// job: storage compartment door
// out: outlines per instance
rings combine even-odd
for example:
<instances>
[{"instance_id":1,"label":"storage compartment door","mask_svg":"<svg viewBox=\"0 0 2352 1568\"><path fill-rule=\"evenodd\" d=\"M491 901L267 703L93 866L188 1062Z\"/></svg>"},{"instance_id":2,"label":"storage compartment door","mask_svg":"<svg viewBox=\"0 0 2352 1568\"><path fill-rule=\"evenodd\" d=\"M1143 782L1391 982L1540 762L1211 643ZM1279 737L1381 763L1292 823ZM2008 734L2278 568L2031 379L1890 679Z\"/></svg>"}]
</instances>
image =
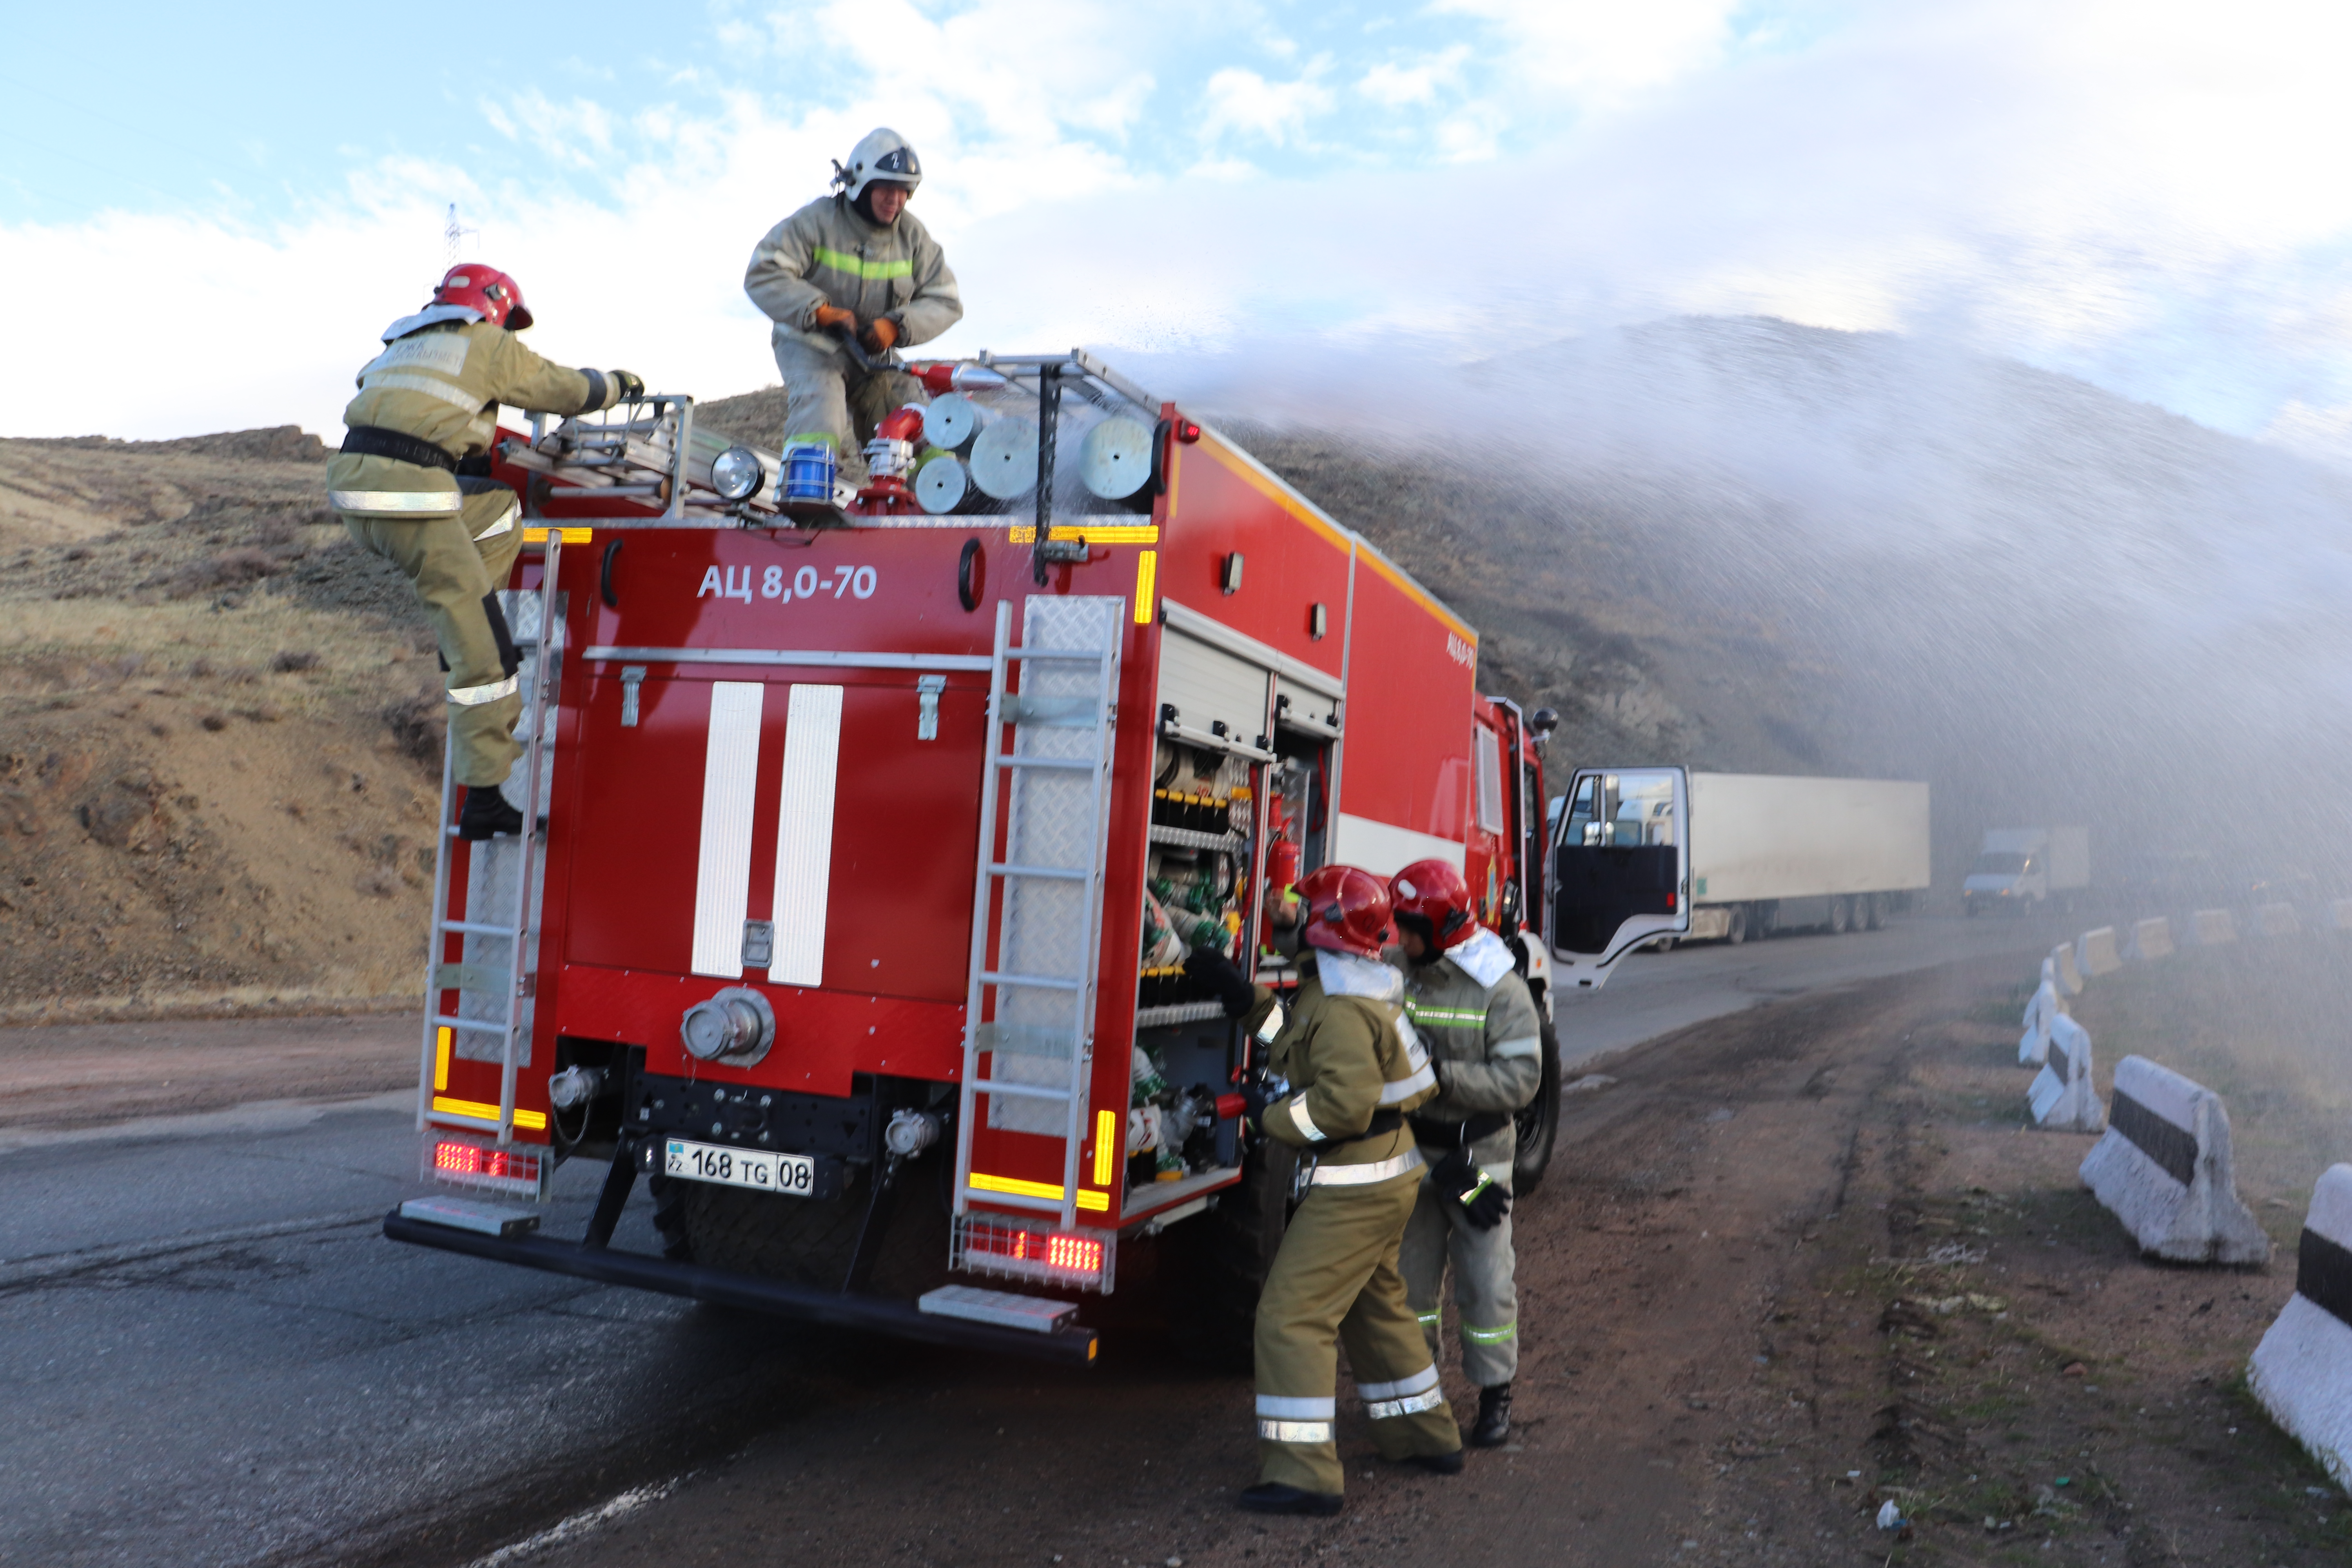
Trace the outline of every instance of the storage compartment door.
<instances>
[{"instance_id":1,"label":"storage compartment door","mask_svg":"<svg viewBox=\"0 0 2352 1568\"><path fill-rule=\"evenodd\" d=\"M1270 672L1260 666L1171 626L1163 633L1160 673L1160 723L1172 721L1184 730L1204 735L1219 735L1244 745L1264 750L1267 727Z\"/></svg>"}]
</instances>

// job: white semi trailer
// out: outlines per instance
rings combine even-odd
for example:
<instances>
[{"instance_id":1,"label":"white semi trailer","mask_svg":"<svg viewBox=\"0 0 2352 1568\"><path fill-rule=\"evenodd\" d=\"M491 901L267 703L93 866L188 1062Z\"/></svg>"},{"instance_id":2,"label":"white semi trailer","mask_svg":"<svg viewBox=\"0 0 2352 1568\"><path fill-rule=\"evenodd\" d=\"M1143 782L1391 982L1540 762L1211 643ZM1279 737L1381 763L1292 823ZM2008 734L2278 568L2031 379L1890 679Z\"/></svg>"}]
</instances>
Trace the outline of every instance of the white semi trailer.
<instances>
[{"instance_id":1,"label":"white semi trailer","mask_svg":"<svg viewBox=\"0 0 2352 1568\"><path fill-rule=\"evenodd\" d=\"M1554 950L1564 985L1598 987L1622 954L1660 940L1715 938L1733 942L1795 928L1819 927L1834 932L1875 928L1926 889L1929 880L1929 793L1924 782L1693 773L1679 767L1580 769L1558 807L1553 844Z\"/></svg>"},{"instance_id":2,"label":"white semi trailer","mask_svg":"<svg viewBox=\"0 0 2352 1568\"><path fill-rule=\"evenodd\" d=\"M1971 917L1986 910L2017 913L2037 912L2049 904L2069 912L2091 881L2089 832L2084 826L2047 828L1997 828L1985 831L1979 854L1963 883L1963 912Z\"/></svg>"}]
</instances>

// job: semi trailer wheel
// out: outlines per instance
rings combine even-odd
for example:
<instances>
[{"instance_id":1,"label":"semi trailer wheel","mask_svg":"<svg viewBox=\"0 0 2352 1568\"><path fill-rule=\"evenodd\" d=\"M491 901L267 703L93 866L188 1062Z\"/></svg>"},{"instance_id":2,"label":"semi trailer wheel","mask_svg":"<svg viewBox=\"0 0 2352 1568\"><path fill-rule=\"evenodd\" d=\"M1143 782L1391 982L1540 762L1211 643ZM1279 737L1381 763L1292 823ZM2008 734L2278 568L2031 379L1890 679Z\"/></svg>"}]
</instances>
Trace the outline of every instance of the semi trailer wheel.
<instances>
[{"instance_id":1,"label":"semi trailer wheel","mask_svg":"<svg viewBox=\"0 0 2352 1568\"><path fill-rule=\"evenodd\" d=\"M1748 933L1748 913L1746 905L1734 905L1730 910L1725 939L1727 945L1738 945L1745 942Z\"/></svg>"},{"instance_id":2,"label":"semi trailer wheel","mask_svg":"<svg viewBox=\"0 0 2352 1568\"><path fill-rule=\"evenodd\" d=\"M1851 906L1847 899L1841 897L1831 900L1828 928L1832 934L1844 934L1850 930L1853 923Z\"/></svg>"},{"instance_id":3,"label":"semi trailer wheel","mask_svg":"<svg viewBox=\"0 0 2352 1568\"><path fill-rule=\"evenodd\" d=\"M1286 1226L1297 1158L1289 1146L1260 1136L1245 1157L1242 1181L1221 1193L1207 1212L1169 1230L1162 1242L1171 1250L1169 1308L1171 1337L1187 1358L1225 1371L1246 1373L1253 1369L1255 1315L1259 1297Z\"/></svg>"},{"instance_id":4,"label":"semi trailer wheel","mask_svg":"<svg viewBox=\"0 0 2352 1568\"><path fill-rule=\"evenodd\" d=\"M1545 1020L1540 1028L1542 1067L1539 1088L1534 1100L1516 1115L1516 1148L1513 1170L1513 1192L1520 1196L1534 1190L1542 1180L1556 1147L1560 1112L1561 1069L1558 1039L1553 1024Z\"/></svg>"}]
</instances>

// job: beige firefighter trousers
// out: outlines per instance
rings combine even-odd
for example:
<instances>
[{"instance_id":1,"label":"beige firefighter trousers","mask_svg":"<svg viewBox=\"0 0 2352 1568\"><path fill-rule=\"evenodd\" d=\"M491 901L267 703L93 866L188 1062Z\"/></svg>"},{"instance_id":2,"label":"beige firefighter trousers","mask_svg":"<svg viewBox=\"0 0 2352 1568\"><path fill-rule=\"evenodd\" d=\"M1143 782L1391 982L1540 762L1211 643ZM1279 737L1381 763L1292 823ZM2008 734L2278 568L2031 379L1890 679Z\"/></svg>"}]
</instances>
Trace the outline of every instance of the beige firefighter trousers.
<instances>
[{"instance_id":1,"label":"beige firefighter trousers","mask_svg":"<svg viewBox=\"0 0 2352 1568\"><path fill-rule=\"evenodd\" d=\"M517 497L504 487L463 497L460 514L419 520L344 513L341 519L353 540L398 566L409 577L434 626L446 676L454 776L460 784L495 786L504 783L522 748L512 735L522 709L518 682L504 662L486 603L494 588L505 585L521 540Z\"/></svg>"},{"instance_id":2,"label":"beige firefighter trousers","mask_svg":"<svg viewBox=\"0 0 2352 1568\"><path fill-rule=\"evenodd\" d=\"M1433 1359L1441 1359L1443 1291L1450 1260L1465 1377L1482 1388L1509 1384L1516 1374L1518 1354L1512 1219L1507 1215L1494 1228L1481 1231L1471 1225L1456 1202L1437 1192L1424 1177L1401 1246L1400 1263L1409 1299ZM1508 1142L1500 1160L1481 1160L1481 1167L1508 1191L1512 1162ZM1445 1152L1423 1147L1423 1157L1433 1165Z\"/></svg>"},{"instance_id":3,"label":"beige firefighter trousers","mask_svg":"<svg viewBox=\"0 0 2352 1568\"><path fill-rule=\"evenodd\" d=\"M1391 1460L1459 1450L1461 1437L1440 1388L1437 1371L1406 1300L1397 1262L1400 1240L1420 1184L1417 1172L1376 1184L1313 1186L1292 1216L1261 1296L1255 1321L1255 1364L1261 1479L1323 1494L1339 1494L1345 1482L1334 1439L1338 1342L1344 1343L1379 1452Z\"/></svg>"},{"instance_id":4,"label":"beige firefighter trousers","mask_svg":"<svg viewBox=\"0 0 2352 1568\"><path fill-rule=\"evenodd\" d=\"M930 400L919 382L899 371L863 374L841 353L822 351L791 339L772 343L787 398L782 446L813 441L830 443L836 452L836 478L862 485L868 475L862 445L893 409L909 403L927 404Z\"/></svg>"}]
</instances>

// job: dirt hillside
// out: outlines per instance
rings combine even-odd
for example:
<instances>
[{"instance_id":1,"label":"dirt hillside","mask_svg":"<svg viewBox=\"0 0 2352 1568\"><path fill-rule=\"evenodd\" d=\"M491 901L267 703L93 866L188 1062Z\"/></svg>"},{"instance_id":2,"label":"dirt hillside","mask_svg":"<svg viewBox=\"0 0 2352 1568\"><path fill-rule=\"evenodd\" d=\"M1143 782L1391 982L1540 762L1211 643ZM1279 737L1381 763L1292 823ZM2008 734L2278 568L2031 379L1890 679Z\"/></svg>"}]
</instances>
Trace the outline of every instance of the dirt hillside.
<instances>
[{"instance_id":1,"label":"dirt hillside","mask_svg":"<svg viewBox=\"0 0 2352 1568\"><path fill-rule=\"evenodd\" d=\"M420 960L441 721L432 645L403 580L349 542L320 503L325 448L291 427L165 442L0 441L0 1020L352 1005L411 991Z\"/></svg>"}]
</instances>

